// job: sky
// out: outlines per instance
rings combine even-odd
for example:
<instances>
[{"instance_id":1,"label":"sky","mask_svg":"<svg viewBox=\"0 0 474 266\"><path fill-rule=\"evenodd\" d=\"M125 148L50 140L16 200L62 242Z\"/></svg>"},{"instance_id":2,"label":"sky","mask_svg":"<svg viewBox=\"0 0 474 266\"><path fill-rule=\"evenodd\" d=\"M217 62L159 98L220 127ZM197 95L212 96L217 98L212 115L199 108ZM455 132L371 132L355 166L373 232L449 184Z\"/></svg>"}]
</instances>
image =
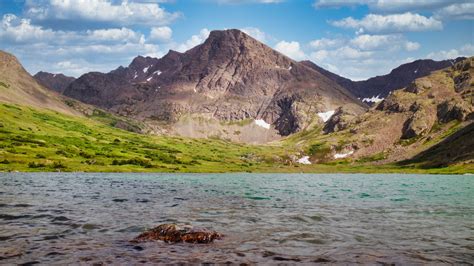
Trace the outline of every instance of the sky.
<instances>
[{"instance_id":1,"label":"sky","mask_svg":"<svg viewBox=\"0 0 474 266\"><path fill-rule=\"evenodd\" d=\"M15 54L32 75L41 70L53 73L62 73L76 77L91 71L108 72L120 66L127 66L137 55L161 57L171 49L183 52L203 42L211 30L239 29L295 60L310 60L332 72L354 80L360 80L389 73L392 69L404 63L426 58L441 60L474 55L474 1L464 0L0 0L0 49Z\"/></svg>"}]
</instances>

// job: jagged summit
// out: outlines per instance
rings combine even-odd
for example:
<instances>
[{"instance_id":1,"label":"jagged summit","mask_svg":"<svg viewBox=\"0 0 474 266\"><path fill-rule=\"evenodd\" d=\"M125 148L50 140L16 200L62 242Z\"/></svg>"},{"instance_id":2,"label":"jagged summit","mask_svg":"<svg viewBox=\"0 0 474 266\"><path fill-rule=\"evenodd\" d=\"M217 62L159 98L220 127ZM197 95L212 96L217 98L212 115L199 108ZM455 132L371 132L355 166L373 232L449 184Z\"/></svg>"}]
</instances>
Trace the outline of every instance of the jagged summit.
<instances>
[{"instance_id":1,"label":"jagged summit","mask_svg":"<svg viewBox=\"0 0 474 266\"><path fill-rule=\"evenodd\" d=\"M63 74L59 73L57 74L40 71L33 76L40 84L57 92L61 93L76 79L73 77L66 76Z\"/></svg>"},{"instance_id":2,"label":"jagged summit","mask_svg":"<svg viewBox=\"0 0 474 266\"><path fill-rule=\"evenodd\" d=\"M204 117L221 121L235 121L249 119L261 119L273 126L280 135L288 135L318 122L317 113L332 110L343 105L352 112L357 113L363 112L365 108L351 93L317 71L287 57L239 30L232 29L211 32L208 38L201 44L183 53L171 50L161 59L139 56L135 58L128 67L104 74L94 73L84 75L74 82L65 90L64 94L88 103L109 109L120 114L144 120L156 120L177 123L188 115Z\"/></svg>"}]
</instances>

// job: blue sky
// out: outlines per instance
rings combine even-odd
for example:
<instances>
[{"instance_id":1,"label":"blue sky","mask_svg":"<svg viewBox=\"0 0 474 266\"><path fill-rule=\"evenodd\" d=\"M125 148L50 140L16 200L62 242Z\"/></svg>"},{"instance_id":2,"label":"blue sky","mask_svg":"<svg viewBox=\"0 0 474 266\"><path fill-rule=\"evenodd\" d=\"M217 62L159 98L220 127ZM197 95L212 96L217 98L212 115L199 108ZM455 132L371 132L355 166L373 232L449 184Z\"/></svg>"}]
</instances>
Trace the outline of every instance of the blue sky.
<instances>
[{"instance_id":1,"label":"blue sky","mask_svg":"<svg viewBox=\"0 0 474 266\"><path fill-rule=\"evenodd\" d=\"M171 49L183 52L204 41L211 30L236 28L244 31L275 49L296 60L310 60L327 69L343 76L357 80L387 73L396 66L421 58L444 59L474 55L474 2L461 0L239 0L10 0L0 2L0 49L13 53L21 60L27 70L33 74L40 70L65 74L77 77L86 72L93 71L107 72L121 65L128 65L135 56L142 55L161 57Z\"/></svg>"}]
</instances>

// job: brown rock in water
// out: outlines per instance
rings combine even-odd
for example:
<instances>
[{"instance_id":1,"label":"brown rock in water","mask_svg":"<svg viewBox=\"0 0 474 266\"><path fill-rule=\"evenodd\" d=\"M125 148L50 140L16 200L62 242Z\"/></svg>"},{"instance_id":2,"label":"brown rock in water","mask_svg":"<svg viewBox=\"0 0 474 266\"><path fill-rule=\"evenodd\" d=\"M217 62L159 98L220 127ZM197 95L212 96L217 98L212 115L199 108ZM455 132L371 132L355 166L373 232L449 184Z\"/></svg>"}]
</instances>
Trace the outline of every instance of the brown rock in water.
<instances>
[{"instance_id":1,"label":"brown rock in water","mask_svg":"<svg viewBox=\"0 0 474 266\"><path fill-rule=\"evenodd\" d=\"M135 238L131 242L135 243L151 241L163 241L167 243L176 243L180 242L195 243L211 243L216 239L220 239L223 235L215 231L213 231L203 228L195 228L191 226L187 225L182 226L174 224L161 224L161 225L146 231Z\"/></svg>"}]
</instances>

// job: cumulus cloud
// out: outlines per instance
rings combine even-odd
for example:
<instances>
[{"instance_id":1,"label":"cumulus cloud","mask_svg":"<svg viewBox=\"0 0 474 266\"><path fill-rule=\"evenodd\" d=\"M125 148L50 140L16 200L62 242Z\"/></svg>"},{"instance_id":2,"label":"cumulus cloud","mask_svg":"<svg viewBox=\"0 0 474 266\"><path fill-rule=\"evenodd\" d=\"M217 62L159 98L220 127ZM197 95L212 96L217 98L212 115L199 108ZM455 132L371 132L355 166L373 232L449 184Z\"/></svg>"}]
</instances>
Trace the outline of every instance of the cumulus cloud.
<instances>
[{"instance_id":1,"label":"cumulus cloud","mask_svg":"<svg viewBox=\"0 0 474 266\"><path fill-rule=\"evenodd\" d=\"M61 72L68 75L77 76L87 71L108 71L122 64L128 64L135 55L163 56L163 53L159 46L148 42L143 34L126 27L76 31L66 31L47 29L35 24L29 19L23 19L11 14L5 14L0 23L0 47L13 53L21 59L27 69L33 73L41 70Z\"/></svg>"},{"instance_id":2,"label":"cumulus cloud","mask_svg":"<svg viewBox=\"0 0 474 266\"><path fill-rule=\"evenodd\" d=\"M82 21L105 22L117 25L161 25L168 24L179 17L180 13L170 13L161 8L158 3L138 2L103 0L83 0L79 1L63 0L45 0L41 1L27 1L25 14L31 19L40 21L47 20L76 21Z\"/></svg>"},{"instance_id":3,"label":"cumulus cloud","mask_svg":"<svg viewBox=\"0 0 474 266\"><path fill-rule=\"evenodd\" d=\"M266 33L262 31L258 28L252 27L247 27L242 29L241 30L241 31L247 34L260 41L261 42L265 43L268 41L269 37Z\"/></svg>"},{"instance_id":4,"label":"cumulus cloud","mask_svg":"<svg viewBox=\"0 0 474 266\"><path fill-rule=\"evenodd\" d=\"M408 42L404 43L404 47L406 51L414 51L419 49L421 45L419 43L415 42L406 41Z\"/></svg>"},{"instance_id":5,"label":"cumulus cloud","mask_svg":"<svg viewBox=\"0 0 474 266\"><path fill-rule=\"evenodd\" d=\"M310 53L309 58L316 63L325 68L333 72L342 76L357 80L365 79L377 75L382 75L387 73L401 62L399 58L401 50L410 52L416 50L421 46L418 43L409 41L401 34L396 34L374 35L362 34L364 35L357 35L351 39L341 39L343 38L330 39L324 38L311 41L309 46L313 49Z\"/></svg>"},{"instance_id":6,"label":"cumulus cloud","mask_svg":"<svg viewBox=\"0 0 474 266\"><path fill-rule=\"evenodd\" d=\"M153 40L164 41L162 42L170 41L172 36L172 29L166 26L162 26L164 27L152 27L150 33L149 38Z\"/></svg>"},{"instance_id":7,"label":"cumulus cloud","mask_svg":"<svg viewBox=\"0 0 474 266\"><path fill-rule=\"evenodd\" d=\"M314 49L325 49L337 47L341 46L344 42L344 40L342 39L333 39L324 38L320 39L314 40L310 42L310 47L312 47Z\"/></svg>"},{"instance_id":8,"label":"cumulus cloud","mask_svg":"<svg viewBox=\"0 0 474 266\"><path fill-rule=\"evenodd\" d=\"M455 4L469 3L471 0L316 0L313 5L314 7L319 8L338 8L346 6L359 6L363 5L367 6L372 10L386 13L389 12L424 11L431 10L431 11Z\"/></svg>"},{"instance_id":9,"label":"cumulus cloud","mask_svg":"<svg viewBox=\"0 0 474 266\"><path fill-rule=\"evenodd\" d=\"M122 42L144 42L144 38L143 34L141 34L130 29L122 27L122 28L105 29L91 30L86 31L86 36L89 40L93 41Z\"/></svg>"},{"instance_id":10,"label":"cumulus cloud","mask_svg":"<svg viewBox=\"0 0 474 266\"><path fill-rule=\"evenodd\" d=\"M280 3L284 1L285 0L214 0L214 2L216 2L220 4L247 4L251 3L266 4L271 4Z\"/></svg>"},{"instance_id":11,"label":"cumulus cloud","mask_svg":"<svg viewBox=\"0 0 474 266\"><path fill-rule=\"evenodd\" d=\"M474 56L474 45L470 44L466 44L459 49L443 50L435 52L429 53L426 58L430 58L436 60L441 60L452 59L463 56L466 57Z\"/></svg>"},{"instance_id":12,"label":"cumulus cloud","mask_svg":"<svg viewBox=\"0 0 474 266\"><path fill-rule=\"evenodd\" d=\"M408 41L400 34L378 35L374 35L362 34L364 35L359 35L354 38L350 40L350 44L355 47L361 50L373 50L394 51L398 50L402 48L408 51L414 51L421 47L419 43Z\"/></svg>"},{"instance_id":13,"label":"cumulus cloud","mask_svg":"<svg viewBox=\"0 0 474 266\"><path fill-rule=\"evenodd\" d=\"M44 29L40 26L32 25L30 19L21 19L16 16L12 14L5 14L2 19L0 29L0 40L7 42L21 43L35 41L48 40L53 38L55 34L52 30L48 29Z\"/></svg>"},{"instance_id":14,"label":"cumulus cloud","mask_svg":"<svg viewBox=\"0 0 474 266\"><path fill-rule=\"evenodd\" d=\"M474 18L474 3L470 2L471 3L463 3L455 4L444 7L440 9L435 12L435 17L442 19L450 18L451 19L458 19L473 20Z\"/></svg>"},{"instance_id":15,"label":"cumulus cloud","mask_svg":"<svg viewBox=\"0 0 474 266\"><path fill-rule=\"evenodd\" d=\"M299 42L293 41L289 42L285 41L280 41L275 45L274 49L287 56L295 60L302 60L306 58L307 57L303 51L301 49Z\"/></svg>"},{"instance_id":16,"label":"cumulus cloud","mask_svg":"<svg viewBox=\"0 0 474 266\"><path fill-rule=\"evenodd\" d=\"M183 43L176 46L175 49L180 52L184 52L202 43L206 40L210 33L210 31L206 28L204 28L200 30L199 34L198 34L191 36L191 38L187 40Z\"/></svg>"},{"instance_id":17,"label":"cumulus cloud","mask_svg":"<svg viewBox=\"0 0 474 266\"><path fill-rule=\"evenodd\" d=\"M362 19L355 19L351 17L348 17L341 20L331 22L332 25L338 27L356 29L360 33L368 32L377 33L403 32L407 32L411 31L414 32L418 31L439 30L443 28L442 22L432 17L426 17L418 14L408 13L387 15L369 14Z\"/></svg>"}]
</instances>

